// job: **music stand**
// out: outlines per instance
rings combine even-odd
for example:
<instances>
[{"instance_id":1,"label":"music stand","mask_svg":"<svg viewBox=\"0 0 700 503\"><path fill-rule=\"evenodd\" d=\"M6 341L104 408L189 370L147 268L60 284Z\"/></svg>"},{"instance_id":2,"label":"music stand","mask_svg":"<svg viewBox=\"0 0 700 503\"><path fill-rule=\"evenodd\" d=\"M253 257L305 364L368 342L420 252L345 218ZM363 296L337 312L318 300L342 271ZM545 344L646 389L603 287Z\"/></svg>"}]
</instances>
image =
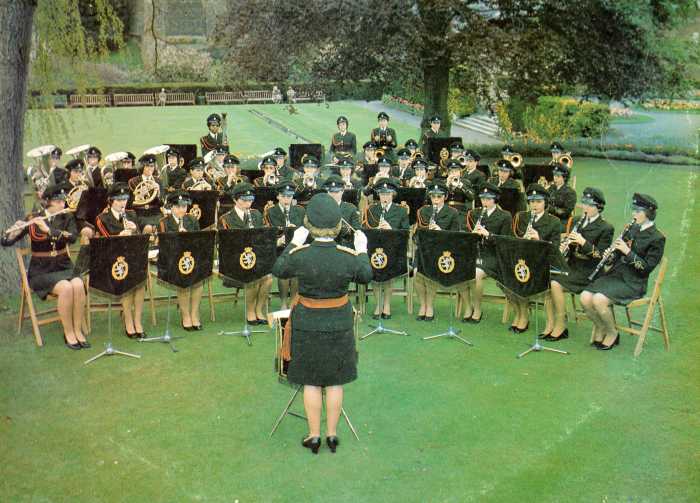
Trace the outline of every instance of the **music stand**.
<instances>
[{"instance_id":1,"label":"music stand","mask_svg":"<svg viewBox=\"0 0 700 503\"><path fill-rule=\"evenodd\" d=\"M115 236L108 238L91 238L90 243L90 268L91 274L100 277L100 281L90 281L89 286L107 295L108 299L108 341L105 346L105 350L84 362L85 366L104 356L120 355L139 359L142 356L115 349L112 343L112 325L111 321L112 309L112 296L120 297L145 281L149 240L149 235L139 235L137 236ZM137 263L131 267L137 272L126 282L129 275L129 263L133 260ZM112 262L114 256L118 256L116 261ZM128 255L128 261L124 262Z\"/></svg>"},{"instance_id":2,"label":"music stand","mask_svg":"<svg viewBox=\"0 0 700 503\"><path fill-rule=\"evenodd\" d=\"M275 328L276 352L276 369L278 373L278 381L283 384L290 384L287 379L285 364L281 357L281 351L283 336L283 326L282 321L288 319L290 315L290 310L282 310L268 314L268 321L271 326ZM306 420L306 416L297 412L290 410L303 386L304 385L295 385L295 389L278 418L275 422L269 436L270 439L274 434L286 416L289 415ZM345 407L341 407L341 416L344 418L355 438L359 441L359 437L344 408ZM355 322L355 334L357 330L357 326Z\"/></svg>"},{"instance_id":3,"label":"music stand","mask_svg":"<svg viewBox=\"0 0 700 503\"><path fill-rule=\"evenodd\" d=\"M408 332L396 330L384 327L384 325L381 316L380 317L377 324L369 324L369 327L373 329L366 334L360 337L360 340L363 340L373 335L390 334L408 336ZM384 297L384 293L382 288L379 292L378 304L383 307Z\"/></svg>"},{"instance_id":4,"label":"music stand","mask_svg":"<svg viewBox=\"0 0 700 503\"><path fill-rule=\"evenodd\" d=\"M141 342L159 342L163 343L168 344L173 353L177 353L178 349L171 342L176 339L181 339L185 337L181 335L175 336L171 335L170 330L170 308L172 295L169 289L168 291L167 300L168 298L167 307L166 325L164 334L160 336L144 338L139 338L138 341Z\"/></svg>"},{"instance_id":5,"label":"music stand","mask_svg":"<svg viewBox=\"0 0 700 503\"><path fill-rule=\"evenodd\" d=\"M450 323L446 331L432 336L423 337L423 340L431 340L441 338L443 337L456 339L468 346L473 346L473 343L460 336L461 332L461 329L455 326L456 320L455 311L456 310L452 309L452 314L450 318Z\"/></svg>"}]
</instances>

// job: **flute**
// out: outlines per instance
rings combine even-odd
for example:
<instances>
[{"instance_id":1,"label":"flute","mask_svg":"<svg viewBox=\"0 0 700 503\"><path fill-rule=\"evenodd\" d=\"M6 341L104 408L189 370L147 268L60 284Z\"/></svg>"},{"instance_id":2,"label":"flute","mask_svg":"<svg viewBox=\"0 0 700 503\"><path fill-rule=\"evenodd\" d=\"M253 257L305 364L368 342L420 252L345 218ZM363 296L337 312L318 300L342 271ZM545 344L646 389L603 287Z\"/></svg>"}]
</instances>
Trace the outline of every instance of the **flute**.
<instances>
[{"instance_id":1,"label":"flute","mask_svg":"<svg viewBox=\"0 0 700 503\"><path fill-rule=\"evenodd\" d=\"M40 220L45 220L61 214L75 211L75 209L70 208L66 208L54 214L35 217L24 223L12 226L5 231L5 234L9 234L23 229L35 223Z\"/></svg>"}]
</instances>

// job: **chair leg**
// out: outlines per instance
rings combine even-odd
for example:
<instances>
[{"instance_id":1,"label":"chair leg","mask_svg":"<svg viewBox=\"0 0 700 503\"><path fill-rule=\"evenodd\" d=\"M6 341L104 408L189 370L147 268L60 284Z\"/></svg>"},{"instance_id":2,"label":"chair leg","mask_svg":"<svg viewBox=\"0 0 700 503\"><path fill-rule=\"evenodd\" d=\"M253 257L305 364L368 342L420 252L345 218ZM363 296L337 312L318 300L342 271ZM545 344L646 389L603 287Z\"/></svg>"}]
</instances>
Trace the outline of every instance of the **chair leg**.
<instances>
[{"instance_id":1,"label":"chair leg","mask_svg":"<svg viewBox=\"0 0 700 503\"><path fill-rule=\"evenodd\" d=\"M18 320L18 324L17 335L21 335L24 320L25 316L25 294L23 288L20 300L20 304Z\"/></svg>"},{"instance_id":2,"label":"chair leg","mask_svg":"<svg viewBox=\"0 0 700 503\"><path fill-rule=\"evenodd\" d=\"M629 308L625 306L625 311L628 324L628 327L632 328L633 326L630 310Z\"/></svg>"},{"instance_id":3,"label":"chair leg","mask_svg":"<svg viewBox=\"0 0 700 503\"><path fill-rule=\"evenodd\" d=\"M665 348L667 351L670 350L670 340L667 323L663 302L661 297L659 297L658 302L658 307L660 315L662 332L662 336L664 341Z\"/></svg>"},{"instance_id":4,"label":"chair leg","mask_svg":"<svg viewBox=\"0 0 700 503\"><path fill-rule=\"evenodd\" d=\"M37 346L42 347L43 345L43 340L40 332L38 320L36 316L36 312L34 308L33 302L31 298L31 293L28 288L28 286L26 286L25 294L30 318L35 339Z\"/></svg>"},{"instance_id":5,"label":"chair leg","mask_svg":"<svg viewBox=\"0 0 700 503\"><path fill-rule=\"evenodd\" d=\"M635 348L634 355L636 358L642 352L643 346L653 315L653 313L656 307L656 301L652 300L648 305L646 314L642 325L639 332L639 339Z\"/></svg>"}]
</instances>

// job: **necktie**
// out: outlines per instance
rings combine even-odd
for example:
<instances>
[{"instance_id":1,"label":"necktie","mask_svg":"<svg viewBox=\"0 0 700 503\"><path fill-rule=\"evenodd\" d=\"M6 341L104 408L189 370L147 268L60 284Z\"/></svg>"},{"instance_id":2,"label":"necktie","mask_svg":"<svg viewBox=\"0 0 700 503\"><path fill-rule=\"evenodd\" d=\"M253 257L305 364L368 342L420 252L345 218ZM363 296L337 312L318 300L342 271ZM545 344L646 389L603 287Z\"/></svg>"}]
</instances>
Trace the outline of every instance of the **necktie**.
<instances>
[{"instance_id":1,"label":"necktie","mask_svg":"<svg viewBox=\"0 0 700 503\"><path fill-rule=\"evenodd\" d=\"M581 227L582 229L586 227L589 223L588 217L584 217L584 220Z\"/></svg>"}]
</instances>

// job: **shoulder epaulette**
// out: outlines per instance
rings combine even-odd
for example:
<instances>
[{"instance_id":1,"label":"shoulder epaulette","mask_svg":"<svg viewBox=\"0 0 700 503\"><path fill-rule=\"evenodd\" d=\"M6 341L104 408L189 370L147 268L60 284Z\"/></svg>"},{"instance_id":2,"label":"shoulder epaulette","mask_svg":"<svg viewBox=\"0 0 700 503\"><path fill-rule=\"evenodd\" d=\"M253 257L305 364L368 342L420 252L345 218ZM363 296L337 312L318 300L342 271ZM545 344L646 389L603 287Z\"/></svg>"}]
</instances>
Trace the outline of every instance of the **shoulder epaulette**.
<instances>
[{"instance_id":1,"label":"shoulder epaulette","mask_svg":"<svg viewBox=\"0 0 700 503\"><path fill-rule=\"evenodd\" d=\"M351 248L345 246L339 245L335 246L338 250L346 252L356 256L360 254L355 250Z\"/></svg>"},{"instance_id":2,"label":"shoulder epaulette","mask_svg":"<svg viewBox=\"0 0 700 503\"><path fill-rule=\"evenodd\" d=\"M290 255L295 253L303 249L309 248L311 246L308 244L303 244L305 245L298 246L291 250L290 251L289 253Z\"/></svg>"}]
</instances>

